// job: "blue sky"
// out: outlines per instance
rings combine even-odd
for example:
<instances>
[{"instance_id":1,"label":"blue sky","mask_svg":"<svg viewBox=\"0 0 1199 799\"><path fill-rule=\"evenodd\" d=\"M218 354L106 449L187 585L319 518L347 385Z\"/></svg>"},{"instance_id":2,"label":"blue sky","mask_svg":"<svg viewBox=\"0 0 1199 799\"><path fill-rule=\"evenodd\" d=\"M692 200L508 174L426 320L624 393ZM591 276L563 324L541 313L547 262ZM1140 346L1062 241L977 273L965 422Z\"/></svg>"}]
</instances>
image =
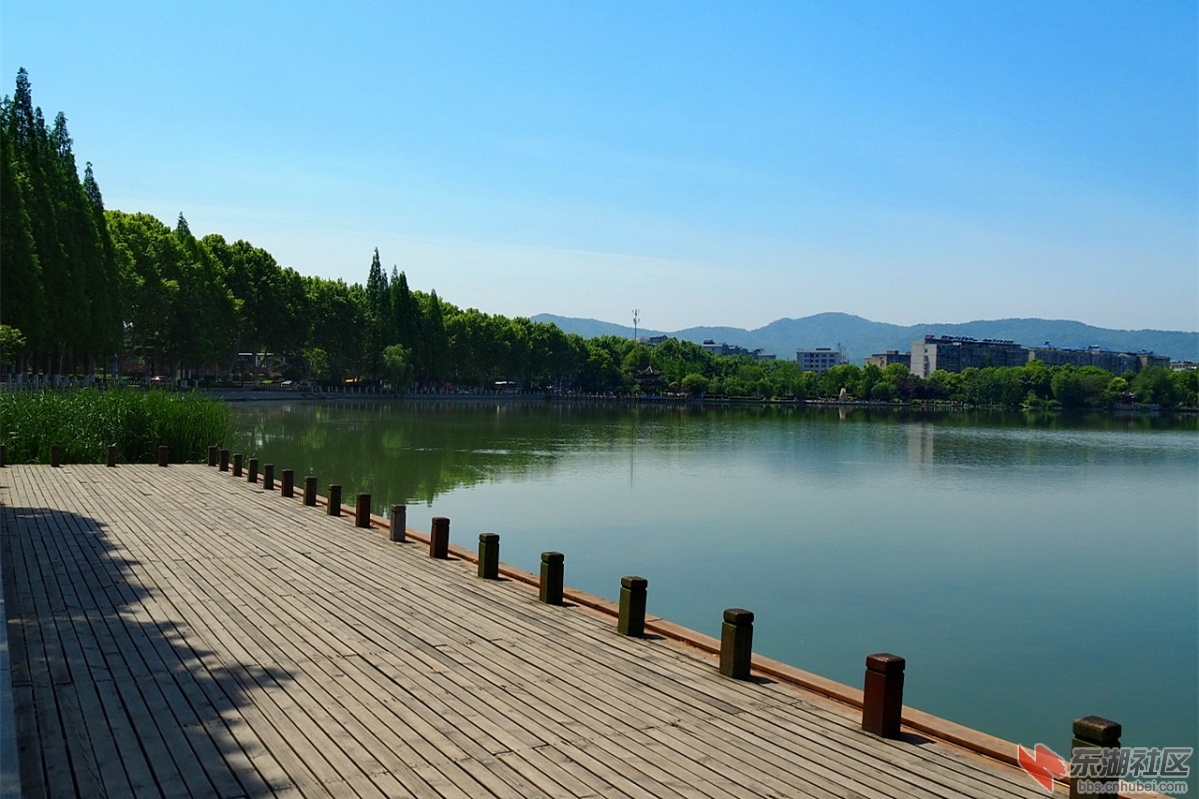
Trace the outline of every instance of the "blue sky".
<instances>
[{"instance_id":1,"label":"blue sky","mask_svg":"<svg viewBox=\"0 0 1199 799\"><path fill-rule=\"evenodd\" d=\"M235 2L8 2L0 10L4 95L24 65L45 116L66 112L78 162L92 161L108 208L151 213L170 225L182 211L194 232L248 240L302 273L364 281L374 247L416 287L460 305L507 315L553 313L630 323L636 307L643 327L668 330L703 324L754 328L778 319L836 310L901 324L1038 316L1123 328L1198 329L1196 5L1189 2L612 2L395 3Z\"/></svg>"}]
</instances>

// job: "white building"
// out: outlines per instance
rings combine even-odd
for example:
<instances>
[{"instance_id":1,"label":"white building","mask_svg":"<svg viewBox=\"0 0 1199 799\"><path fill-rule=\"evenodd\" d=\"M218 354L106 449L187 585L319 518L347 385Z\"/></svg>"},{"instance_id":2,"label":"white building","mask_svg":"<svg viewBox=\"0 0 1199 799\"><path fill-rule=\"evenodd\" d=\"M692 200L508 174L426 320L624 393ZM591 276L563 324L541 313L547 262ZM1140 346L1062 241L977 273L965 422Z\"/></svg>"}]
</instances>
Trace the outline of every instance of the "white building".
<instances>
[{"instance_id":1,"label":"white building","mask_svg":"<svg viewBox=\"0 0 1199 799\"><path fill-rule=\"evenodd\" d=\"M815 349L796 349L796 355L797 363L800 371L810 371L818 373L822 373L835 366L846 363L844 357L840 350L829 348L817 348Z\"/></svg>"}]
</instances>

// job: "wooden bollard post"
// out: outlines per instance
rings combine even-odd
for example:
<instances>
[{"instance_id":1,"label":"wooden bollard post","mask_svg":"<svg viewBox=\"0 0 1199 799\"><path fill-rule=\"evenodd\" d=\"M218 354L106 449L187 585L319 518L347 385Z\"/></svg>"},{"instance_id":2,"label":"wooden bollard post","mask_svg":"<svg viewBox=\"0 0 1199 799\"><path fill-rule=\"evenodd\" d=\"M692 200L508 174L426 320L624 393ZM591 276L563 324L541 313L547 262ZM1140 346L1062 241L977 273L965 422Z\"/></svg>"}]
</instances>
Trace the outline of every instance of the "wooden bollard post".
<instances>
[{"instance_id":1,"label":"wooden bollard post","mask_svg":"<svg viewBox=\"0 0 1199 799\"><path fill-rule=\"evenodd\" d=\"M406 505L400 504L394 504L390 506L390 524L389 537L392 542L404 542L406 539Z\"/></svg>"},{"instance_id":2,"label":"wooden bollard post","mask_svg":"<svg viewBox=\"0 0 1199 799\"><path fill-rule=\"evenodd\" d=\"M644 633L647 591L648 580L638 576L626 576L621 578L618 624L618 632L623 635L633 637L641 637Z\"/></svg>"},{"instance_id":3,"label":"wooden bollard post","mask_svg":"<svg viewBox=\"0 0 1199 799\"><path fill-rule=\"evenodd\" d=\"M6 445L0 443L0 467L6 467Z\"/></svg>"},{"instance_id":4,"label":"wooden bollard post","mask_svg":"<svg viewBox=\"0 0 1199 799\"><path fill-rule=\"evenodd\" d=\"M116 467L117 463L117 446L115 445L108 445L107 450L107 458L106 465L109 467Z\"/></svg>"},{"instance_id":5,"label":"wooden bollard post","mask_svg":"<svg viewBox=\"0 0 1199 799\"><path fill-rule=\"evenodd\" d=\"M50 464L51 467L60 467L62 460L62 454L63 450L61 445L51 445Z\"/></svg>"},{"instance_id":6,"label":"wooden bollard post","mask_svg":"<svg viewBox=\"0 0 1199 799\"><path fill-rule=\"evenodd\" d=\"M309 474L305 479L303 494L303 504L309 506L316 506L317 477Z\"/></svg>"},{"instance_id":7,"label":"wooden bollard post","mask_svg":"<svg viewBox=\"0 0 1199 799\"><path fill-rule=\"evenodd\" d=\"M1119 758L1109 759L1104 756L1104 749L1119 748L1122 727L1119 723L1097 716L1089 716L1074 720L1073 727L1072 751L1076 753L1081 748L1084 752L1071 757L1072 764L1080 765L1083 773L1075 774L1075 779L1070 788L1070 799L1117 799L1118 790L1101 792L1083 791L1082 787L1096 787L1094 783L1107 784L1117 788L1123 775L1109 770L1112 765L1118 768ZM1087 750L1092 748L1095 752L1092 757Z\"/></svg>"},{"instance_id":8,"label":"wooden bollard post","mask_svg":"<svg viewBox=\"0 0 1199 799\"><path fill-rule=\"evenodd\" d=\"M280 492L282 497L289 498L294 497L294 470L290 469L284 469L281 474L281 485Z\"/></svg>"},{"instance_id":9,"label":"wooden bollard post","mask_svg":"<svg viewBox=\"0 0 1199 799\"><path fill-rule=\"evenodd\" d=\"M478 577L483 579L496 580L499 576L499 548L500 536L495 533L480 533L479 538L478 561Z\"/></svg>"},{"instance_id":10,"label":"wooden bollard post","mask_svg":"<svg viewBox=\"0 0 1199 799\"><path fill-rule=\"evenodd\" d=\"M157 449L157 459L159 467L166 467L169 462L169 447L166 445L159 445Z\"/></svg>"},{"instance_id":11,"label":"wooden bollard post","mask_svg":"<svg viewBox=\"0 0 1199 799\"><path fill-rule=\"evenodd\" d=\"M217 466L219 457L219 448L214 445L208 446L208 466L213 467Z\"/></svg>"},{"instance_id":12,"label":"wooden bollard post","mask_svg":"<svg viewBox=\"0 0 1199 799\"><path fill-rule=\"evenodd\" d=\"M752 641L754 614L750 611L738 608L724 610L722 628L719 671L724 676L744 680L749 679L752 659Z\"/></svg>"},{"instance_id":13,"label":"wooden bollard post","mask_svg":"<svg viewBox=\"0 0 1199 799\"><path fill-rule=\"evenodd\" d=\"M230 453L228 449L221 448L219 455L219 471L225 472L229 470L229 463Z\"/></svg>"},{"instance_id":14,"label":"wooden bollard post","mask_svg":"<svg viewBox=\"0 0 1199 799\"><path fill-rule=\"evenodd\" d=\"M254 484L258 482L259 458L250 458L248 462L247 477L247 482Z\"/></svg>"},{"instance_id":15,"label":"wooden bollard post","mask_svg":"<svg viewBox=\"0 0 1199 799\"><path fill-rule=\"evenodd\" d=\"M266 491L274 491L274 464L269 463L264 465L263 486Z\"/></svg>"},{"instance_id":16,"label":"wooden bollard post","mask_svg":"<svg viewBox=\"0 0 1199 799\"><path fill-rule=\"evenodd\" d=\"M541 557L539 598L541 602L553 605L561 605L563 601L564 579L564 555L559 552L542 552Z\"/></svg>"},{"instance_id":17,"label":"wooden bollard post","mask_svg":"<svg viewBox=\"0 0 1199 799\"><path fill-rule=\"evenodd\" d=\"M243 456L240 452L233 455L233 461L232 476L236 478L242 477L243 471Z\"/></svg>"},{"instance_id":18,"label":"wooden bollard post","mask_svg":"<svg viewBox=\"0 0 1199 799\"><path fill-rule=\"evenodd\" d=\"M326 509L327 516L341 516L341 502L342 486L339 484L329 484L328 502Z\"/></svg>"},{"instance_id":19,"label":"wooden bollard post","mask_svg":"<svg viewBox=\"0 0 1199 799\"><path fill-rule=\"evenodd\" d=\"M448 558L448 549L450 520L446 517L433 517L431 524L429 554L431 558L444 559Z\"/></svg>"},{"instance_id":20,"label":"wooden bollard post","mask_svg":"<svg viewBox=\"0 0 1199 799\"><path fill-rule=\"evenodd\" d=\"M370 516L371 504L371 495L368 493L356 493L355 512L355 527L368 528L371 526Z\"/></svg>"},{"instance_id":21,"label":"wooden bollard post","mask_svg":"<svg viewBox=\"0 0 1199 799\"><path fill-rule=\"evenodd\" d=\"M906 663L905 658L887 653L880 653L867 656L863 704L862 729L885 738L897 738L900 733L903 697L904 672Z\"/></svg>"}]
</instances>

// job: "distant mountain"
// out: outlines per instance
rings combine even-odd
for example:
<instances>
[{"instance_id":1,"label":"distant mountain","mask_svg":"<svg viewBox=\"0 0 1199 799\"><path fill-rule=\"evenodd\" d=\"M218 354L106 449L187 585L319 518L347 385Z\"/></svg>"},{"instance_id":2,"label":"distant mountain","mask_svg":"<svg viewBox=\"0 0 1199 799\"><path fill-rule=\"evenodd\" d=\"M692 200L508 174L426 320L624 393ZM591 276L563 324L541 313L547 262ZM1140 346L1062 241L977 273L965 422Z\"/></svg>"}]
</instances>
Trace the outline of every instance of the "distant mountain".
<instances>
[{"instance_id":1,"label":"distant mountain","mask_svg":"<svg viewBox=\"0 0 1199 799\"><path fill-rule=\"evenodd\" d=\"M1199 360L1199 332L1105 329L1070 320L1022 319L983 320L962 323L934 323L903 326L873 321L849 314L829 312L796 319L781 319L754 330L726 327L696 327L668 332L638 329L639 336L667 335L697 343L709 339L772 353L781 358L792 358L797 348L842 347L849 362L861 364L870 354L892 350L909 351L912 343L926 334L1008 339L1025 346L1039 346L1047 342L1056 347L1085 347L1093 345L1116 351L1149 350L1179 360ZM532 320L554 323L566 332L578 334L588 338L600 335L633 336L632 327L607 322L542 314Z\"/></svg>"},{"instance_id":2,"label":"distant mountain","mask_svg":"<svg viewBox=\"0 0 1199 799\"><path fill-rule=\"evenodd\" d=\"M552 314L541 314L531 318L531 321L555 324L566 333L574 333L586 338L592 338L605 335L611 335L621 337L632 337L634 332L632 327L598 320L557 316ZM637 336L651 336L662 335L661 331L638 328Z\"/></svg>"}]
</instances>

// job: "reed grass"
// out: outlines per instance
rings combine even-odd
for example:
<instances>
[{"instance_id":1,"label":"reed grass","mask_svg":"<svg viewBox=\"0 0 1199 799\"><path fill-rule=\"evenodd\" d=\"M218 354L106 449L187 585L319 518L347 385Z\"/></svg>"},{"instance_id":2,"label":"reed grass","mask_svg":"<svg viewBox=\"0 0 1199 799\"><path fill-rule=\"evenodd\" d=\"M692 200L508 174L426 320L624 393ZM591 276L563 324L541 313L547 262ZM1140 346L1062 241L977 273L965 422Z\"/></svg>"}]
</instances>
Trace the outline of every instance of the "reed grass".
<instances>
[{"instance_id":1,"label":"reed grass","mask_svg":"<svg viewBox=\"0 0 1199 799\"><path fill-rule=\"evenodd\" d=\"M178 393L155 390L126 389L77 389L65 391L22 391L0 394L0 439L5 443L7 461L14 463L49 463L51 445L62 445L64 463L105 463L109 445L116 445L118 462L128 463L156 462L158 445L169 446L171 462L207 462L207 446L221 443L228 433L230 414L224 403L198 392Z\"/></svg>"}]
</instances>

